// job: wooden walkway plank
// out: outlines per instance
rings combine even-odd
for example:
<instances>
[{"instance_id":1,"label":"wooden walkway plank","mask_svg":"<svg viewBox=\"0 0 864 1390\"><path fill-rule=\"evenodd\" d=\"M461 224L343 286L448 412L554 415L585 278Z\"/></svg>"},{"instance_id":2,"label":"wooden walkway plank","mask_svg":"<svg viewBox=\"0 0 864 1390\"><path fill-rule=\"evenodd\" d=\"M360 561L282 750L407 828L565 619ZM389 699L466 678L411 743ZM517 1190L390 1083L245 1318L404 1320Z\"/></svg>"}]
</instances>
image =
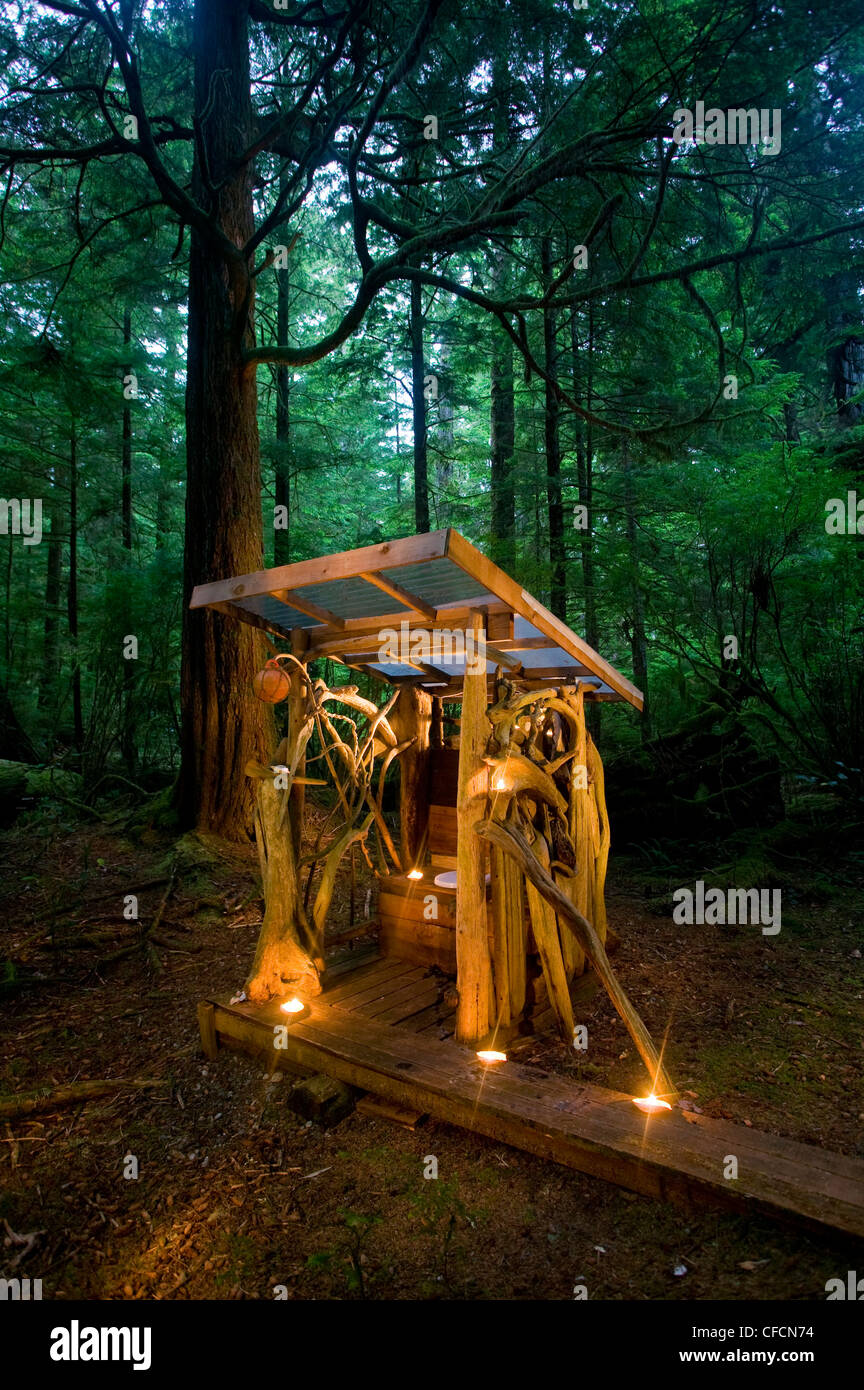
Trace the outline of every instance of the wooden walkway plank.
<instances>
[{"instance_id":1,"label":"wooden walkway plank","mask_svg":"<svg viewBox=\"0 0 864 1390\"><path fill-rule=\"evenodd\" d=\"M344 1003L361 992L418 968L411 963L393 958L383 958L381 960L352 972L342 981L330 989L326 989L320 998L329 1005Z\"/></svg>"},{"instance_id":2,"label":"wooden walkway plank","mask_svg":"<svg viewBox=\"0 0 864 1390\"><path fill-rule=\"evenodd\" d=\"M812 1230L864 1237L864 1161L708 1117L675 1110L650 1118L641 1114L626 1095L547 1074L512 1061L499 1068L485 1068L471 1050L418 1033L327 1005L326 994L312 1004L308 1016L289 1024L286 1050L277 1054L278 1063L314 1069L434 1117L654 1197L699 1200L794 1221ZM215 1034L254 1048L256 1038L263 1050L272 1049L272 1026L286 1021L276 1005L229 1005L213 1000ZM722 1174L728 1154L738 1158L738 1180L726 1180Z\"/></svg>"},{"instance_id":3,"label":"wooden walkway plank","mask_svg":"<svg viewBox=\"0 0 864 1390\"><path fill-rule=\"evenodd\" d=\"M405 1020L409 1020L412 1016L428 1007L436 1004L440 996L440 989L433 983L430 987L428 984L422 993L416 993L407 999L395 1002L384 1012L376 1016L376 1023L401 1026Z\"/></svg>"},{"instance_id":4,"label":"wooden walkway plank","mask_svg":"<svg viewBox=\"0 0 864 1390\"><path fill-rule=\"evenodd\" d=\"M431 1000L427 997L424 1002L424 1006L439 996L441 988L421 970L418 978L406 978L404 983L400 980L397 988L378 999L361 1006L359 1010L366 1017L373 1018L384 1013L394 1005L403 1005L418 995L429 996L431 990ZM409 1009L405 1016L416 1011Z\"/></svg>"},{"instance_id":5,"label":"wooden walkway plank","mask_svg":"<svg viewBox=\"0 0 864 1390\"><path fill-rule=\"evenodd\" d=\"M416 989L424 979L424 967L411 966L399 975L383 981L375 981L367 988L359 991L335 1003L332 1007L337 1010L347 1012L363 1012L368 1008L373 1008L377 1003L388 999L395 994Z\"/></svg>"}]
</instances>

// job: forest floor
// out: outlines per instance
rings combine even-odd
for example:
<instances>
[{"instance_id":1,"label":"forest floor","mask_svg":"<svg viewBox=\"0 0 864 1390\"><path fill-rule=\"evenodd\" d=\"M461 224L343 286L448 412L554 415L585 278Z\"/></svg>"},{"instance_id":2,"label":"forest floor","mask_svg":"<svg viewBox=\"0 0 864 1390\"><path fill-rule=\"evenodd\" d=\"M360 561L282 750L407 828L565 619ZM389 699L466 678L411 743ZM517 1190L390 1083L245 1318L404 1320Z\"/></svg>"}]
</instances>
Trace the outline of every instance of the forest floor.
<instances>
[{"instance_id":1,"label":"forest floor","mask_svg":"<svg viewBox=\"0 0 864 1390\"><path fill-rule=\"evenodd\" d=\"M253 849L195 859L152 831L133 841L106 824L43 816L0 835L0 967L0 1000L0 1099L101 1078L160 1080L162 1088L130 1090L0 1123L0 1275L42 1278L44 1298L129 1299L271 1298L280 1284L296 1299L569 1299L583 1282L591 1299L824 1300L826 1281L855 1266L849 1251L769 1222L710 1210L682 1211L429 1119L413 1131L355 1112L330 1131L297 1118L285 1103L290 1080L266 1076L255 1058L226 1053L210 1063L200 1053L195 1010L199 999L242 987L262 916ZM785 871L782 932L772 938L751 927L678 926L657 907L675 877L613 857L608 897L610 922L622 938L614 966L654 1037L668 1036L668 1067L691 1105L711 1114L864 1157L864 962L861 957L864 886L813 894L813 874L803 862ZM631 1093L644 1082L638 1057L605 995L599 992L581 1012L591 1040L587 1059L553 1038L532 1040L519 1060ZM141 928L121 916L126 894L137 894ZM180 866L158 926L147 934L165 897L172 862ZM438 1157L438 1181L424 1180L424 1158ZM138 1178L127 1177L129 1154L138 1160ZM348 913L344 882L336 916Z\"/></svg>"}]
</instances>

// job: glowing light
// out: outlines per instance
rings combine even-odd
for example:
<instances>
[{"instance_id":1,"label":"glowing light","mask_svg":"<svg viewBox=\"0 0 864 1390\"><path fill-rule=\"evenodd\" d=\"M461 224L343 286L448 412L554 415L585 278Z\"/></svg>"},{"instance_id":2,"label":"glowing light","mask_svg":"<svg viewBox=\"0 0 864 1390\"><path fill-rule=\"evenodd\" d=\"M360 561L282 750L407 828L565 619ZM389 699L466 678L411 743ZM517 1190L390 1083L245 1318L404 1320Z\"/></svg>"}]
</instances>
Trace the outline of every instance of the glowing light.
<instances>
[{"instance_id":1,"label":"glowing light","mask_svg":"<svg viewBox=\"0 0 864 1390\"><path fill-rule=\"evenodd\" d=\"M506 1053L493 1050L479 1050L476 1054L479 1059L486 1064L492 1064L506 1062L507 1058Z\"/></svg>"},{"instance_id":2,"label":"glowing light","mask_svg":"<svg viewBox=\"0 0 864 1390\"><path fill-rule=\"evenodd\" d=\"M295 1015L304 1012L306 1007L300 999L295 997L287 1000L280 1005L281 1011L286 1013Z\"/></svg>"},{"instance_id":3,"label":"glowing light","mask_svg":"<svg viewBox=\"0 0 864 1390\"><path fill-rule=\"evenodd\" d=\"M660 1112L664 1110L672 1110L671 1103L657 1097L653 1092L647 1096L639 1098L632 1098L633 1102L643 1113L652 1114Z\"/></svg>"},{"instance_id":4,"label":"glowing light","mask_svg":"<svg viewBox=\"0 0 864 1390\"><path fill-rule=\"evenodd\" d=\"M408 879L418 881L423 879L423 872L418 868L412 868L406 875Z\"/></svg>"}]
</instances>

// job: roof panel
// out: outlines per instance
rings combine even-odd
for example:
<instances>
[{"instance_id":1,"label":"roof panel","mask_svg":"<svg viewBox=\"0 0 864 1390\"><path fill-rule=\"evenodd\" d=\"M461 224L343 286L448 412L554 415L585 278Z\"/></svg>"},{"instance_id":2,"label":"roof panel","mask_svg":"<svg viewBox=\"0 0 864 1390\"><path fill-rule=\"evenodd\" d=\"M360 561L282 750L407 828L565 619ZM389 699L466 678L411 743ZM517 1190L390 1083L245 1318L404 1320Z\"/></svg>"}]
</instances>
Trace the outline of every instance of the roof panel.
<instances>
[{"instance_id":1,"label":"roof panel","mask_svg":"<svg viewBox=\"0 0 864 1390\"><path fill-rule=\"evenodd\" d=\"M642 708L642 696L632 683L572 630L462 536L451 529L412 536L199 585L192 594L191 608L210 606L287 636L293 626L307 630L310 638L309 655L341 654L344 638L346 656L360 651L349 644L364 630L373 643L376 621L389 617L391 627L406 619L413 630L428 627L436 609L438 623L446 622L447 606L464 609L488 606L514 614L513 637L540 639L541 645L512 655L522 663L525 680L534 672L549 673L534 678L554 682L557 676L574 682L586 669L596 676L600 692ZM387 679L418 679L417 667L372 661L370 667ZM314 612L305 614L275 597L291 591ZM447 663L455 684L461 679L463 663ZM435 679L427 675L421 682L428 688ZM364 575L376 575L381 583L371 583ZM388 582L396 591L395 596L386 592ZM409 607L413 597L420 608ZM491 657L487 669L495 667Z\"/></svg>"},{"instance_id":2,"label":"roof panel","mask_svg":"<svg viewBox=\"0 0 864 1390\"><path fill-rule=\"evenodd\" d=\"M375 586L360 578L345 578L338 580L306 585L293 589L297 596L328 610L341 619L375 617L398 613L404 607L398 601ZM405 606L405 616L409 617L412 611ZM311 623L317 623L318 619L311 619Z\"/></svg>"},{"instance_id":3,"label":"roof panel","mask_svg":"<svg viewBox=\"0 0 864 1390\"><path fill-rule=\"evenodd\" d=\"M386 571L387 576L408 591L436 607L465 600L478 600L495 601L496 596L489 593L482 584L448 558L441 558L413 565L396 567Z\"/></svg>"},{"instance_id":4,"label":"roof panel","mask_svg":"<svg viewBox=\"0 0 864 1390\"><path fill-rule=\"evenodd\" d=\"M292 627L302 628L315 626L319 620L302 613L286 604L268 595L250 596L242 601L231 600L231 606L254 614L289 635Z\"/></svg>"},{"instance_id":5,"label":"roof panel","mask_svg":"<svg viewBox=\"0 0 864 1390\"><path fill-rule=\"evenodd\" d=\"M525 669L538 668L542 669L555 667L565 670L582 667L583 663L573 656L557 647L535 648L522 651L515 651L510 654L520 661Z\"/></svg>"}]
</instances>

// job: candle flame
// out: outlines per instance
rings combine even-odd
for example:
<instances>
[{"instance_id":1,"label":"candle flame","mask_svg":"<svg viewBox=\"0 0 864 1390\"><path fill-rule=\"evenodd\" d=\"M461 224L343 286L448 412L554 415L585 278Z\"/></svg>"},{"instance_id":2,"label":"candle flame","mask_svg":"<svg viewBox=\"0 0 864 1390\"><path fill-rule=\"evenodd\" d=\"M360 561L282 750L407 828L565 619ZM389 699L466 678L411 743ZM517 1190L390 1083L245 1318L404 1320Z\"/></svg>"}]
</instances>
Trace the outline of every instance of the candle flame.
<instances>
[{"instance_id":1,"label":"candle flame","mask_svg":"<svg viewBox=\"0 0 864 1390\"><path fill-rule=\"evenodd\" d=\"M305 1006L299 998L294 997L284 1002L280 1005L280 1010L288 1014L296 1014L304 1011Z\"/></svg>"},{"instance_id":2,"label":"candle flame","mask_svg":"<svg viewBox=\"0 0 864 1390\"><path fill-rule=\"evenodd\" d=\"M418 881L423 879L423 872L418 868L412 868L406 875L408 879Z\"/></svg>"},{"instance_id":3,"label":"candle flame","mask_svg":"<svg viewBox=\"0 0 864 1390\"><path fill-rule=\"evenodd\" d=\"M633 1097L633 1102L643 1113L650 1114L657 1113L664 1110L671 1110L672 1107L670 1103L658 1097L652 1092L647 1097Z\"/></svg>"},{"instance_id":4,"label":"candle flame","mask_svg":"<svg viewBox=\"0 0 864 1390\"><path fill-rule=\"evenodd\" d=\"M492 1050L479 1050L476 1054L479 1059L485 1063L489 1064L503 1062L507 1061L507 1054L503 1052Z\"/></svg>"}]
</instances>

